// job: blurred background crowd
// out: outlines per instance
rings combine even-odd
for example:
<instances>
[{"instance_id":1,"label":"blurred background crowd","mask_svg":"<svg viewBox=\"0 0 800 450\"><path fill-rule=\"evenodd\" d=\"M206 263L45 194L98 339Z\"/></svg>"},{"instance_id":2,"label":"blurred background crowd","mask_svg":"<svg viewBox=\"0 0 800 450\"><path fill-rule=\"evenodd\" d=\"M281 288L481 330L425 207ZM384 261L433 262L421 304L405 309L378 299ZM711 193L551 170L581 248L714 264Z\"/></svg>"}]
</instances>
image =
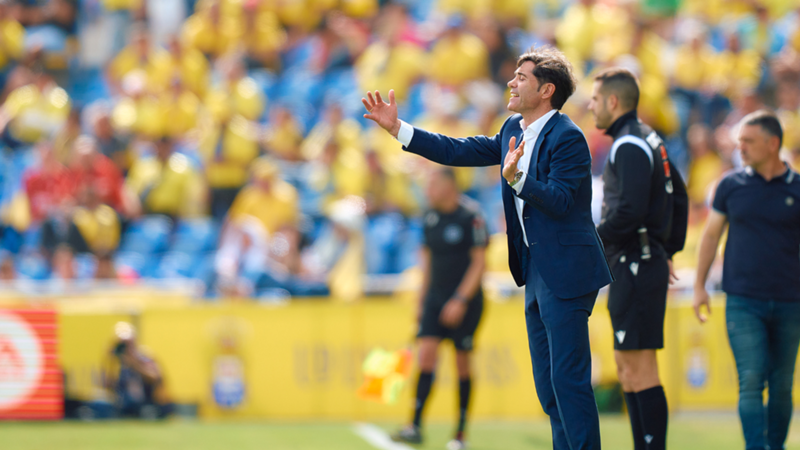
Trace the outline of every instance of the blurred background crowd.
<instances>
[{"instance_id":1,"label":"blurred background crowd","mask_svg":"<svg viewBox=\"0 0 800 450\"><path fill-rule=\"evenodd\" d=\"M507 83L513 76L517 56L532 45L555 45L567 54L578 72L580 87L563 109L586 133L594 158L595 196L603 194L599 176L612 140L596 129L587 108L593 73L612 64L631 68L641 79L640 117L666 137L670 156L687 178L691 202L690 229L685 251L677 256L676 266L691 269L711 187L723 172L738 165L734 125L743 115L764 107L775 109L784 123L786 161L800 166L800 7L793 0L0 0L0 278L8 285L29 281L116 280L120 283L143 283L154 280L197 280L206 296L276 297L332 294L343 298L389 289L414 265L421 236L420 212L425 208L425 174L430 163L403 153L399 143L363 119L360 99L366 90L395 91L404 121L455 137L496 133L506 116ZM481 204L493 237L488 254L489 270L507 274L499 171L497 167L458 169L459 187Z\"/></svg>"}]
</instances>

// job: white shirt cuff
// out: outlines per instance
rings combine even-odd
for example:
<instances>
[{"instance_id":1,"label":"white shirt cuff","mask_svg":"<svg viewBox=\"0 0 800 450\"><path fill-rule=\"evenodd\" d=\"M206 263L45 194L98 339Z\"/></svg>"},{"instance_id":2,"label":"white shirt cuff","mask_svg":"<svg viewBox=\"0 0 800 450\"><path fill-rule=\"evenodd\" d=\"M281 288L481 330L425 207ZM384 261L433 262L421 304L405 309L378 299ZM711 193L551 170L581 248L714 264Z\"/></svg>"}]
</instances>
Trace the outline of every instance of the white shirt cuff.
<instances>
[{"instance_id":1,"label":"white shirt cuff","mask_svg":"<svg viewBox=\"0 0 800 450\"><path fill-rule=\"evenodd\" d=\"M414 128L409 124L401 120L401 125L396 139L405 147L409 145L413 137L414 133Z\"/></svg>"},{"instance_id":2,"label":"white shirt cuff","mask_svg":"<svg viewBox=\"0 0 800 450\"><path fill-rule=\"evenodd\" d=\"M518 183L511 187L518 193L516 194L521 194L525 181L527 177L527 174L524 174Z\"/></svg>"}]
</instances>

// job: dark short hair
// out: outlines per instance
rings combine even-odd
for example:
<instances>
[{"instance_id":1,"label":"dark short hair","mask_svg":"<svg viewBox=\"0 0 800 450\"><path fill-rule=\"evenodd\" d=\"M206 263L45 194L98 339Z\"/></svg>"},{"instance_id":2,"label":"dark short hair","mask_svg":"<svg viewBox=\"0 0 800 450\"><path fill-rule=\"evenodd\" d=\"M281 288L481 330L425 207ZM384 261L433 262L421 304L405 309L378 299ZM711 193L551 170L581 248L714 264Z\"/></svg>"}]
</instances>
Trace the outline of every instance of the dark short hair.
<instances>
[{"instance_id":1,"label":"dark short hair","mask_svg":"<svg viewBox=\"0 0 800 450\"><path fill-rule=\"evenodd\" d=\"M743 125L754 126L760 126L762 130L771 136L779 137L779 147L782 146L783 136L783 132L782 127L778 118L775 114L767 110L762 109L749 114L744 117L741 122Z\"/></svg>"},{"instance_id":2,"label":"dark short hair","mask_svg":"<svg viewBox=\"0 0 800 450\"><path fill-rule=\"evenodd\" d=\"M601 83L601 91L605 94L614 93L620 101L622 108L629 110L637 108L640 95L640 90L638 80L634 74L626 68L614 67L605 70L596 75L594 80Z\"/></svg>"},{"instance_id":3,"label":"dark short hair","mask_svg":"<svg viewBox=\"0 0 800 450\"><path fill-rule=\"evenodd\" d=\"M546 46L536 48L533 47L517 59L517 68L529 61L534 64L533 75L541 85L548 83L555 85L555 92L551 98L551 106L556 109L560 110L569 97L575 92L577 81L573 73L573 67L564 54L560 51L552 47Z\"/></svg>"}]
</instances>

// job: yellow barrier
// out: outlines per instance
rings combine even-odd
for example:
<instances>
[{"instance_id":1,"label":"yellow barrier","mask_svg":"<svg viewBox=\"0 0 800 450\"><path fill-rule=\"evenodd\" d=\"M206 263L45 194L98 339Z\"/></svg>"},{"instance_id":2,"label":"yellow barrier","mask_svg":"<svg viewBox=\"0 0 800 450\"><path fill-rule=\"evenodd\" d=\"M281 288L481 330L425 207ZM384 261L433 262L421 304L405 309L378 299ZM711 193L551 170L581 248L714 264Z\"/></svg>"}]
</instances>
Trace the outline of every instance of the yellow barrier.
<instances>
[{"instance_id":1,"label":"yellow barrier","mask_svg":"<svg viewBox=\"0 0 800 450\"><path fill-rule=\"evenodd\" d=\"M410 410L414 380L396 405L382 405L359 399L355 394L362 381L361 364L368 351L378 346L393 350L412 344L412 306L406 302L372 299L351 304L323 301L303 301L281 306L233 303L191 305L178 308L146 308L132 319L130 315L61 312L61 361L69 376L69 388L86 399L96 395L98 365L111 346L113 324L119 320L136 320L142 345L161 363L165 374L167 391L175 402L200 404L200 413L206 417L253 417L277 419L304 419L309 418L406 420ZM671 410L734 409L737 397L736 375L725 331L723 300L715 298L715 314L707 325L698 324L688 303L671 301L666 320L666 350L659 353L661 371ZM476 339L474 417L520 419L542 416L533 384L521 300L501 303L487 302L484 321ZM596 381L608 382L616 379L611 327L605 303L601 297L589 322ZM434 419L452 418L457 402L452 348L446 345L441 355L435 392L427 413ZM215 398L215 387L218 401L238 405L232 408L219 407ZM242 402L237 396L239 381L244 386Z\"/></svg>"},{"instance_id":2,"label":"yellow barrier","mask_svg":"<svg viewBox=\"0 0 800 450\"><path fill-rule=\"evenodd\" d=\"M411 308L404 303L388 301L371 301L353 304L307 302L275 307L248 305L191 308L187 310L145 311L141 318L142 344L151 349L164 367L171 395L179 402L200 402L202 414L211 417L231 415L288 419L309 418L376 418L397 419L407 416L410 406L408 394L397 404L389 406L361 400L354 395L361 382L361 363L369 350L378 346L395 349L410 345L413 334ZM533 387L521 303L489 304L480 334L475 366L477 386L474 407L475 417L530 417L542 414ZM229 411L215 406L212 396L214 358L232 354L241 359L244 369L246 400L237 410ZM444 351L437 378L436 397L429 410L431 417L451 417L456 403L452 350ZM223 341L236 341L233 349L227 348Z\"/></svg>"}]
</instances>

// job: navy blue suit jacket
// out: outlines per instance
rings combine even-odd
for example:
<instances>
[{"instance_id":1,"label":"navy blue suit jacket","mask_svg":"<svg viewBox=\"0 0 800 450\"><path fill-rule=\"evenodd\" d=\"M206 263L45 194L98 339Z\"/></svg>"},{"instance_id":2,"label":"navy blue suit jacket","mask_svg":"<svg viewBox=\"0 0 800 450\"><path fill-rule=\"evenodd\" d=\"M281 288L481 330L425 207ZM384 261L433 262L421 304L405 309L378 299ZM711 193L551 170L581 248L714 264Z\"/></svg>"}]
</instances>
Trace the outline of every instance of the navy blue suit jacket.
<instances>
[{"instance_id":1,"label":"navy blue suit jacket","mask_svg":"<svg viewBox=\"0 0 800 450\"><path fill-rule=\"evenodd\" d=\"M606 260L603 247L591 217L592 184L591 175L591 155L583 132L565 115L557 112L546 124L536 141L522 192L518 196L524 200L523 220L530 245L530 250L525 243L514 199L517 194L506 182L502 183L502 194L507 230L510 269L518 286L524 286L529 263L533 263L550 290L559 298L568 299L585 295L610 283L613 279ZM441 164L452 166L486 166L503 164L511 137L516 137L517 146L521 141L522 131L520 127L521 115L516 114L507 119L495 137L479 136L457 139L415 128L413 137L406 150Z\"/></svg>"}]
</instances>

